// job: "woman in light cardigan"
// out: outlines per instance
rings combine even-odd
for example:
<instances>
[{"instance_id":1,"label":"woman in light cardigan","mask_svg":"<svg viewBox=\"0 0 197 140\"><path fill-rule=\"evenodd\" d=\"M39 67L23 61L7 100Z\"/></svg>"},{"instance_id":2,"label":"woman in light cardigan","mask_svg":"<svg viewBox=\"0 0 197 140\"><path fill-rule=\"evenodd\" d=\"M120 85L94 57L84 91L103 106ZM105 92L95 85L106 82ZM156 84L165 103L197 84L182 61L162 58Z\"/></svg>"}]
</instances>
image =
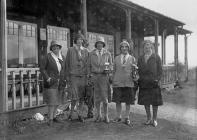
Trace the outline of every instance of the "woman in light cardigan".
<instances>
[{"instance_id":1,"label":"woman in light cardigan","mask_svg":"<svg viewBox=\"0 0 197 140\"><path fill-rule=\"evenodd\" d=\"M130 106L132 103L133 105L135 100L134 85L132 73L133 67L135 63L135 58L129 54L130 46L128 42L126 41L124 41L120 43L120 46L121 54L116 57L114 63L114 67L113 86L113 96L112 101L116 103L116 105L117 117L113 120L116 122L120 122L122 117L121 114L122 108L121 103L126 103L126 113L125 124L129 125L130 123L129 115L130 113Z\"/></svg>"},{"instance_id":2,"label":"woman in light cardigan","mask_svg":"<svg viewBox=\"0 0 197 140\"><path fill-rule=\"evenodd\" d=\"M103 103L104 115L104 122L109 123L108 110L108 95L110 91L109 88L109 76L108 72L111 70L112 63L112 59L111 54L108 50L104 48L105 46L105 42L103 37L98 37L96 42L95 45L95 50L94 50L90 53L89 62L88 69L89 67L89 72L92 76L92 78L91 78L94 85L94 97L95 105L97 112L97 114L95 122L99 122L102 121L101 107L101 103ZM107 73L106 69L106 64L110 64L108 65L109 69Z\"/></svg>"}]
</instances>

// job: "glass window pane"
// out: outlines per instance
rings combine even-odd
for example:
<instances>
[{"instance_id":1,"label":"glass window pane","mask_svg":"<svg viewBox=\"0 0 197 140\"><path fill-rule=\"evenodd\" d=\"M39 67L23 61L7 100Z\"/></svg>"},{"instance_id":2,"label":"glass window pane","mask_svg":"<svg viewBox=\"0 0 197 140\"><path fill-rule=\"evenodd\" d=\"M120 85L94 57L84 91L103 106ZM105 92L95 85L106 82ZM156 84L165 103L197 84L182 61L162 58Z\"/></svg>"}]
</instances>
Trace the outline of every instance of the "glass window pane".
<instances>
[{"instance_id":1,"label":"glass window pane","mask_svg":"<svg viewBox=\"0 0 197 140\"><path fill-rule=\"evenodd\" d=\"M27 25L27 30L31 30L31 25Z\"/></svg>"},{"instance_id":2,"label":"glass window pane","mask_svg":"<svg viewBox=\"0 0 197 140\"><path fill-rule=\"evenodd\" d=\"M32 37L35 37L35 31L32 31Z\"/></svg>"},{"instance_id":3,"label":"glass window pane","mask_svg":"<svg viewBox=\"0 0 197 140\"><path fill-rule=\"evenodd\" d=\"M31 34L31 30L27 30L27 37L31 37L32 35Z\"/></svg>"},{"instance_id":4,"label":"glass window pane","mask_svg":"<svg viewBox=\"0 0 197 140\"><path fill-rule=\"evenodd\" d=\"M18 54L19 50L18 45L18 35L7 35L7 57L8 67L13 67L14 65L18 65L19 60L19 56Z\"/></svg>"},{"instance_id":5,"label":"glass window pane","mask_svg":"<svg viewBox=\"0 0 197 140\"><path fill-rule=\"evenodd\" d=\"M18 25L15 23L14 24L14 28L17 29L18 29Z\"/></svg>"},{"instance_id":6,"label":"glass window pane","mask_svg":"<svg viewBox=\"0 0 197 140\"><path fill-rule=\"evenodd\" d=\"M8 25L9 28L13 28L13 22L9 22Z\"/></svg>"},{"instance_id":7,"label":"glass window pane","mask_svg":"<svg viewBox=\"0 0 197 140\"><path fill-rule=\"evenodd\" d=\"M9 35L13 35L13 28L8 28L8 33Z\"/></svg>"},{"instance_id":8,"label":"glass window pane","mask_svg":"<svg viewBox=\"0 0 197 140\"><path fill-rule=\"evenodd\" d=\"M24 39L23 37L20 45L23 47L23 56L24 64L33 64L37 63L36 60L37 54L36 56L37 51L36 53L37 48L36 50L37 46L36 43L36 39L33 37L24 37Z\"/></svg>"},{"instance_id":9,"label":"glass window pane","mask_svg":"<svg viewBox=\"0 0 197 140\"><path fill-rule=\"evenodd\" d=\"M14 35L18 35L18 29L15 28L14 31Z\"/></svg>"}]
</instances>

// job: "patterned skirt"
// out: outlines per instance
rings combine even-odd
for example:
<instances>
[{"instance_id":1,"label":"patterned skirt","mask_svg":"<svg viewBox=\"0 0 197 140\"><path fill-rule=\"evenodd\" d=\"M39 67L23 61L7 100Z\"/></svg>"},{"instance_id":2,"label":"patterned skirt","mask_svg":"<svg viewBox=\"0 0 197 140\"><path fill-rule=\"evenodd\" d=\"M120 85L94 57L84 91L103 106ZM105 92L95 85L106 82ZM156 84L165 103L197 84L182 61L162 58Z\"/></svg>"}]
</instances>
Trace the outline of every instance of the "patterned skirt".
<instances>
[{"instance_id":1,"label":"patterned skirt","mask_svg":"<svg viewBox=\"0 0 197 140\"><path fill-rule=\"evenodd\" d=\"M106 74L94 74L92 78L92 81L94 85L94 98L95 102L102 102L107 103L108 101L108 95L110 91L109 78Z\"/></svg>"},{"instance_id":2,"label":"patterned skirt","mask_svg":"<svg viewBox=\"0 0 197 140\"><path fill-rule=\"evenodd\" d=\"M49 89L45 89L43 95L43 102L47 104L48 105L61 105L63 102L63 90L58 90L57 88L51 89L53 88L47 88Z\"/></svg>"},{"instance_id":3,"label":"patterned skirt","mask_svg":"<svg viewBox=\"0 0 197 140\"><path fill-rule=\"evenodd\" d=\"M81 77L76 76L72 76L71 78L71 82L69 87L68 88L68 99L73 100L84 100L85 94L86 79L85 76L79 76Z\"/></svg>"},{"instance_id":4,"label":"patterned skirt","mask_svg":"<svg viewBox=\"0 0 197 140\"><path fill-rule=\"evenodd\" d=\"M132 104L134 104L135 98L135 92L133 88L129 87L114 87L113 90L113 96L112 101L116 103L125 103L129 105Z\"/></svg>"},{"instance_id":5,"label":"patterned skirt","mask_svg":"<svg viewBox=\"0 0 197 140\"><path fill-rule=\"evenodd\" d=\"M153 105L158 106L163 105L163 101L162 97L161 90L160 88L141 88L139 89L138 104L141 105Z\"/></svg>"}]
</instances>

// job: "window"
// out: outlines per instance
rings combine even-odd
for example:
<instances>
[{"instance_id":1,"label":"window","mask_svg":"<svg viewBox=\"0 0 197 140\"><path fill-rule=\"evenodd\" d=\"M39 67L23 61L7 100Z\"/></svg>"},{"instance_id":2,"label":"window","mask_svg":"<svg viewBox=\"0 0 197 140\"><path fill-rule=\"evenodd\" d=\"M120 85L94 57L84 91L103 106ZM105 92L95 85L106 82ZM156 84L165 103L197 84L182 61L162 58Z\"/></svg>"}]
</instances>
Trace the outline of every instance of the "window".
<instances>
[{"instance_id":1,"label":"window","mask_svg":"<svg viewBox=\"0 0 197 140\"><path fill-rule=\"evenodd\" d=\"M33 64L37 64L38 62L38 58L37 60L38 55L37 46L37 35L36 37L37 28L35 24L21 22L15 21L9 21L11 20L7 21L7 33L8 31L7 44L8 48L7 49L8 63L8 67L25 67L28 65Z\"/></svg>"}]
</instances>

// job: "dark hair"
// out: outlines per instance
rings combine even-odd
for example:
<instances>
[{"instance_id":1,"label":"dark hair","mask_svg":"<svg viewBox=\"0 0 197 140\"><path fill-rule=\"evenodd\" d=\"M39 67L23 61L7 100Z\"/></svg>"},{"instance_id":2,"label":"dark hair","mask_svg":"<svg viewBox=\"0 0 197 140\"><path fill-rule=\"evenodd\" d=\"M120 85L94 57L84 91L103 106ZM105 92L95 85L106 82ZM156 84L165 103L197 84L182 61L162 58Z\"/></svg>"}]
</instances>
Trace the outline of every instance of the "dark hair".
<instances>
[{"instance_id":1,"label":"dark hair","mask_svg":"<svg viewBox=\"0 0 197 140\"><path fill-rule=\"evenodd\" d=\"M62 46L55 44L55 45L51 45L50 47L50 51L52 51L52 48L56 45L57 46L58 46L60 50L62 47Z\"/></svg>"},{"instance_id":2,"label":"dark hair","mask_svg":"<svg viewBox=\"0 0 197 140\"><path fill-rule=\"evenodd\" d=\"M104 43L103 44L103 49L105 47L105 43L103 42L100 41L96 42L95 44L95 48L97 48L97 46L98 42Z\"/></svg>"},{"instance_id":3,"label":"dark hair","mask_svg":"<svg viewBox=\"0 0 197 140\"><path fill-rule=\"evenodd\" d=\"M74 37L74 43L76 44L78 39L81 38L84 42L84 36L83 35L78 33L78 35L77 33Z\"/></svg>"}]
</instances>

